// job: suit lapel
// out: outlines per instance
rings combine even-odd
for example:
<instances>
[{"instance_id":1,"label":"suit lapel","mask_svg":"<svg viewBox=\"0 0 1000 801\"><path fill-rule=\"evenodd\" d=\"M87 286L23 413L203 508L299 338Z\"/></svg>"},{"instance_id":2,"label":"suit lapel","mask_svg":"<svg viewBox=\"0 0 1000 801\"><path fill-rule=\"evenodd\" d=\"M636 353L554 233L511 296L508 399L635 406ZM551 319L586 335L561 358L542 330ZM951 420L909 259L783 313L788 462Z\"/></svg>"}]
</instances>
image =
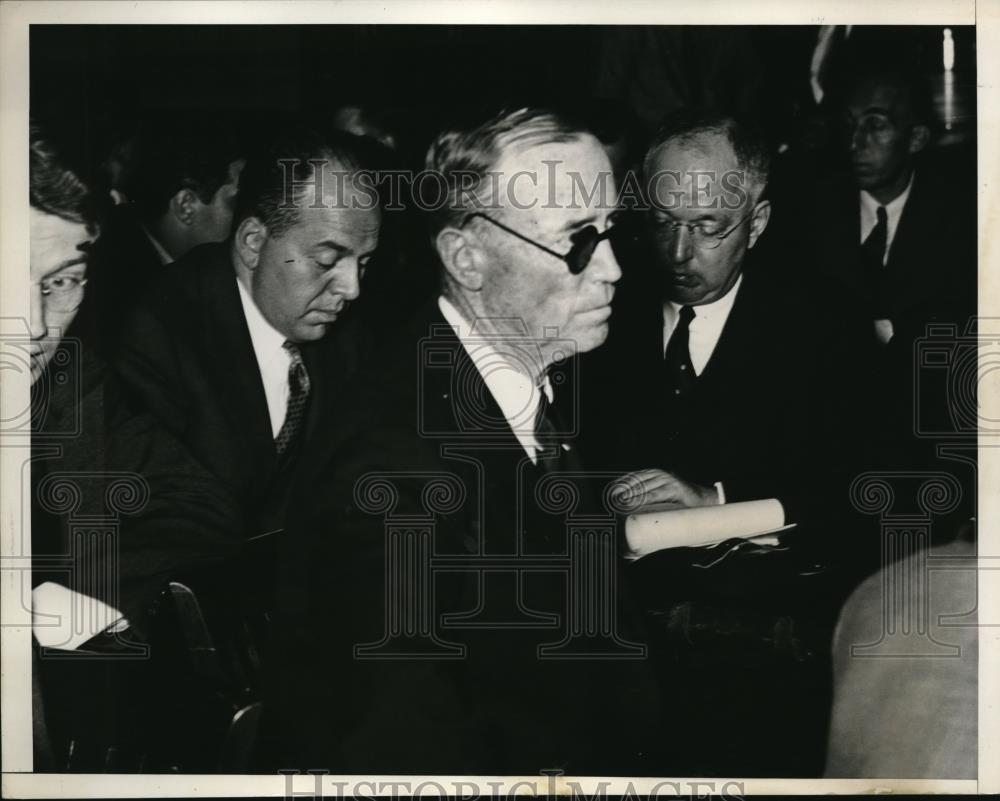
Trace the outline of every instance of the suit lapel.
<instances>
[{"instance_id":1,"label":"suit lapel","mask_svg":"<svg viewBox=\"0 0 1000 801\"><path fill-rule=\"evenodd\" d=\"M829 238L822 249L826 256L823 262L828 275L837 282L847 285L863 298L870 298L871 292L860 258L861 235L860 216L860 201L858 192L853 186L845 185L834 190L835 206L830 212L824 215L820 229L826 228Z\"/></svg>"},{"instance_id":2,"label":"suit lapel","mask_svg":"<svg viewBox=\"0 0 1000 801\"><path fill-rule=\"evenodd\" d=\"M235 274L225 250L219 250L224 255L205 270L207 304L205 326L208 336L206 346L218 360L217 369L209 371L216 382L217 392L230 414L235 429L242 434L239 438L247 452L251 464L273 466L276 456L264 388L241 302Z\"/></svg>"},{"instance_id":3,"label":"suit lapel","mask_svg":"<svg viewBox=\"0 0 1000 801\"><path fill-rule=\"evenodd\" d=\"M422 389L425 396L420 400L431 417L426 424L444 434L449 433L478 442L494 442L501 447L505 444L521 446L476 366L452 328L440 313L435 300L434 309L424 330L425 342L431 346L422 353L414 352L414 366L418 365L417 359L433 361L432 352L451 362L448 369L423 369L424 379Z\"/></svg>"},{"instance_id":4,"label":"suit lapel","mask_svg":"<svg viewBox=\"0 0 1000 801\"><path fill-rule=\"evenodd\" d=\"M612 319L612 339L598 351L599 358L611 359L615 363L610 366L609 374L623 375L635 387L637 399L647 398L652 402L657 415L665 387L664 356L664 325L662 291L650 278L641 283L622 287L622 296Z\"/></svg>"},{"instance_id":5,"label":"suit lapel","mask_svg":"<svg viewBox=\"0 0 1000 801\"><path fill-rule=\"evenodd\" d=\"M927 246L927 226L934 224L935 216L926 184L917 176L899 222L890 252L888 264L891 297L895 299L896 309L907 309L934 295L939 288L933 270L938 266L922 252Z\"/></svg>"},{"instance_id":6,"label":"suit lapel","mask_svg":"<svg viewBox=\"0 0 1000 801\"><path fill-rule=\"evenodd\" d=\"M747 354L756 352L751 340L766 321L752 319L751 313L757 288L753 277L745 272L733 306L710 358L696 383L695 401L701 393L710 392L719 381L719 376L725 376L727 384L732 381L732 377L746 369ZM728 391L733 392L730 386Z\"/></svg>"},{"instance_id":7,"label":"suit lapel","mask_svg":"<svg viewBox=\"0 0 1000 801\"><path fill-rule=\"evenodd\" d=\"M300 350L311 381L310 397L303 438L307 440L319 431L323 417L331 413L332 408L340 402L340 389L348 385L355 375L362 360L370 355L370 340L365 322L358 314L358 309L353 308L319 341L301 344Z\"/></svg>"}]
</instances>

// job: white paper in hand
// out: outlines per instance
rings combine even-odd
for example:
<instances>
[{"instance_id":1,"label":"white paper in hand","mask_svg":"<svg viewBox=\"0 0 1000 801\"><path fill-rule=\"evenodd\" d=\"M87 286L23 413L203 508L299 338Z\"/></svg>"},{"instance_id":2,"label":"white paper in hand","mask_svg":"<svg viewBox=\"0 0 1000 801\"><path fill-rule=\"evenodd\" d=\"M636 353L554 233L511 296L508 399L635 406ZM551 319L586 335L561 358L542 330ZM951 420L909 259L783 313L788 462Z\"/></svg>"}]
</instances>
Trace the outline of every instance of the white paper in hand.
<instances>
[{"instance_id":1,"label":"white paper in hand","mask_svg":"<svg viewBox=\"0 0 1000 801\"><path fill-rule=\"evenodd\" d=\"M635 559L662 549L680 547L696 547L709 545L733 538L755 538L782 529L784 525L784 509L777 499L761 500L687 509L674 506L645 507L627 517L625 526L627 543Z\"/></svg>"}]
</instances>

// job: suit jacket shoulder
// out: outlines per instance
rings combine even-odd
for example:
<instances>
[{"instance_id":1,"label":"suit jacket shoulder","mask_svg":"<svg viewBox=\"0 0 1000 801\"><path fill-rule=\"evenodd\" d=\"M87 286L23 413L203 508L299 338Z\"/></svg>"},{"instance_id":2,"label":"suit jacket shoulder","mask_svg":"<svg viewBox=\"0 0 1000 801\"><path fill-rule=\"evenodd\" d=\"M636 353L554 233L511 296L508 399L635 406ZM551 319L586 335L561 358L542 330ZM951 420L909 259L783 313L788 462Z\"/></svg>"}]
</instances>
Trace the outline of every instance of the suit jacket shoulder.
<instances>
[{"instance_id":1,"label":"suit jacket shoulder","mask_svg":"<svg viewBox=\"0 0 1000 801\"><path fill-rule=\"evenodd\" d=\"M114 364L126 391L127 400L148 411L185 444L197 458L247 502L266 494L275 453L263 385L236 285L236 278L225 244L200 246L166 270L147 292L131 316Z\"/></svg>"}]
</instances>

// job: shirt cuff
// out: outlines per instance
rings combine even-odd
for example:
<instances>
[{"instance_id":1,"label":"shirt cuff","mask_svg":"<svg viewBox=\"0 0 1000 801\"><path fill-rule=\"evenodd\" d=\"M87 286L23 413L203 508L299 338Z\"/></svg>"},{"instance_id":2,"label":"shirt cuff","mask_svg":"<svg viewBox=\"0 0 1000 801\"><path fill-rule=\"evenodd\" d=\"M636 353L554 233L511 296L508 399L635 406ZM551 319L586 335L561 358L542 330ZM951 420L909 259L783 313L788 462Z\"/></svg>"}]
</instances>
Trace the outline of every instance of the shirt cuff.
<instances>
[{"instance_id":1,"label":"shirt cuff","mask_svg":"<svg viewBox=\"0 0 1000 801\"><path fill-rule=\"evenodd\" d=\"M35 638L41 646L70 651L75 650L94 637L106 631L116 633L128 628L129 623L119 610L97 599L69 589L54 582L45 582L32 590L32 627Z\"/></svg>"},{"instance_id":2,"label":"shirt cuff","mask_svg":"<svg viewBox=\"0 0 1000 801\"><path fill-rule=\"evenodd\" d=\"M724 505L726 502L726 498L722 482L718 481L719 482L715 482L714 486L718 494L718 501L720 505Z\"/></svg>"}]
</instances>

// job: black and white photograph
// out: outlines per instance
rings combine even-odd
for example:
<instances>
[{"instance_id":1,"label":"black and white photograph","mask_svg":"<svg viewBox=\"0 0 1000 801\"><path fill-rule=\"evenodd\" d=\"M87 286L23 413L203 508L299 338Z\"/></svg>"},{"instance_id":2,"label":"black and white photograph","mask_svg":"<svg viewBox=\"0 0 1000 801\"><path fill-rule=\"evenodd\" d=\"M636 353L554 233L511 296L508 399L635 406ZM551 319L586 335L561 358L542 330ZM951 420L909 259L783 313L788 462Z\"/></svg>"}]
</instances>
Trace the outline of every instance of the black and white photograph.
<instances>
[{"instance_id":1,"label":"black and white photograph","mask_svg":"<svg viewBox=\"0 0 1000 801\"><path fill-rule=\"evenodd\" d=\"M2 3L5 45L2 103L2 367L3 796L15 798L165 795L308 797L537 795L740 798L758 793L974 792L1000 788L990 764L998 590L990 588L999 483L988 463L1000 414L1000 318L995 247L996 72L985 31L998 31L982 0L956 3L760 5L753 18L727 4L468 3L183 3Z\"/></svg>"}]
</instances>

